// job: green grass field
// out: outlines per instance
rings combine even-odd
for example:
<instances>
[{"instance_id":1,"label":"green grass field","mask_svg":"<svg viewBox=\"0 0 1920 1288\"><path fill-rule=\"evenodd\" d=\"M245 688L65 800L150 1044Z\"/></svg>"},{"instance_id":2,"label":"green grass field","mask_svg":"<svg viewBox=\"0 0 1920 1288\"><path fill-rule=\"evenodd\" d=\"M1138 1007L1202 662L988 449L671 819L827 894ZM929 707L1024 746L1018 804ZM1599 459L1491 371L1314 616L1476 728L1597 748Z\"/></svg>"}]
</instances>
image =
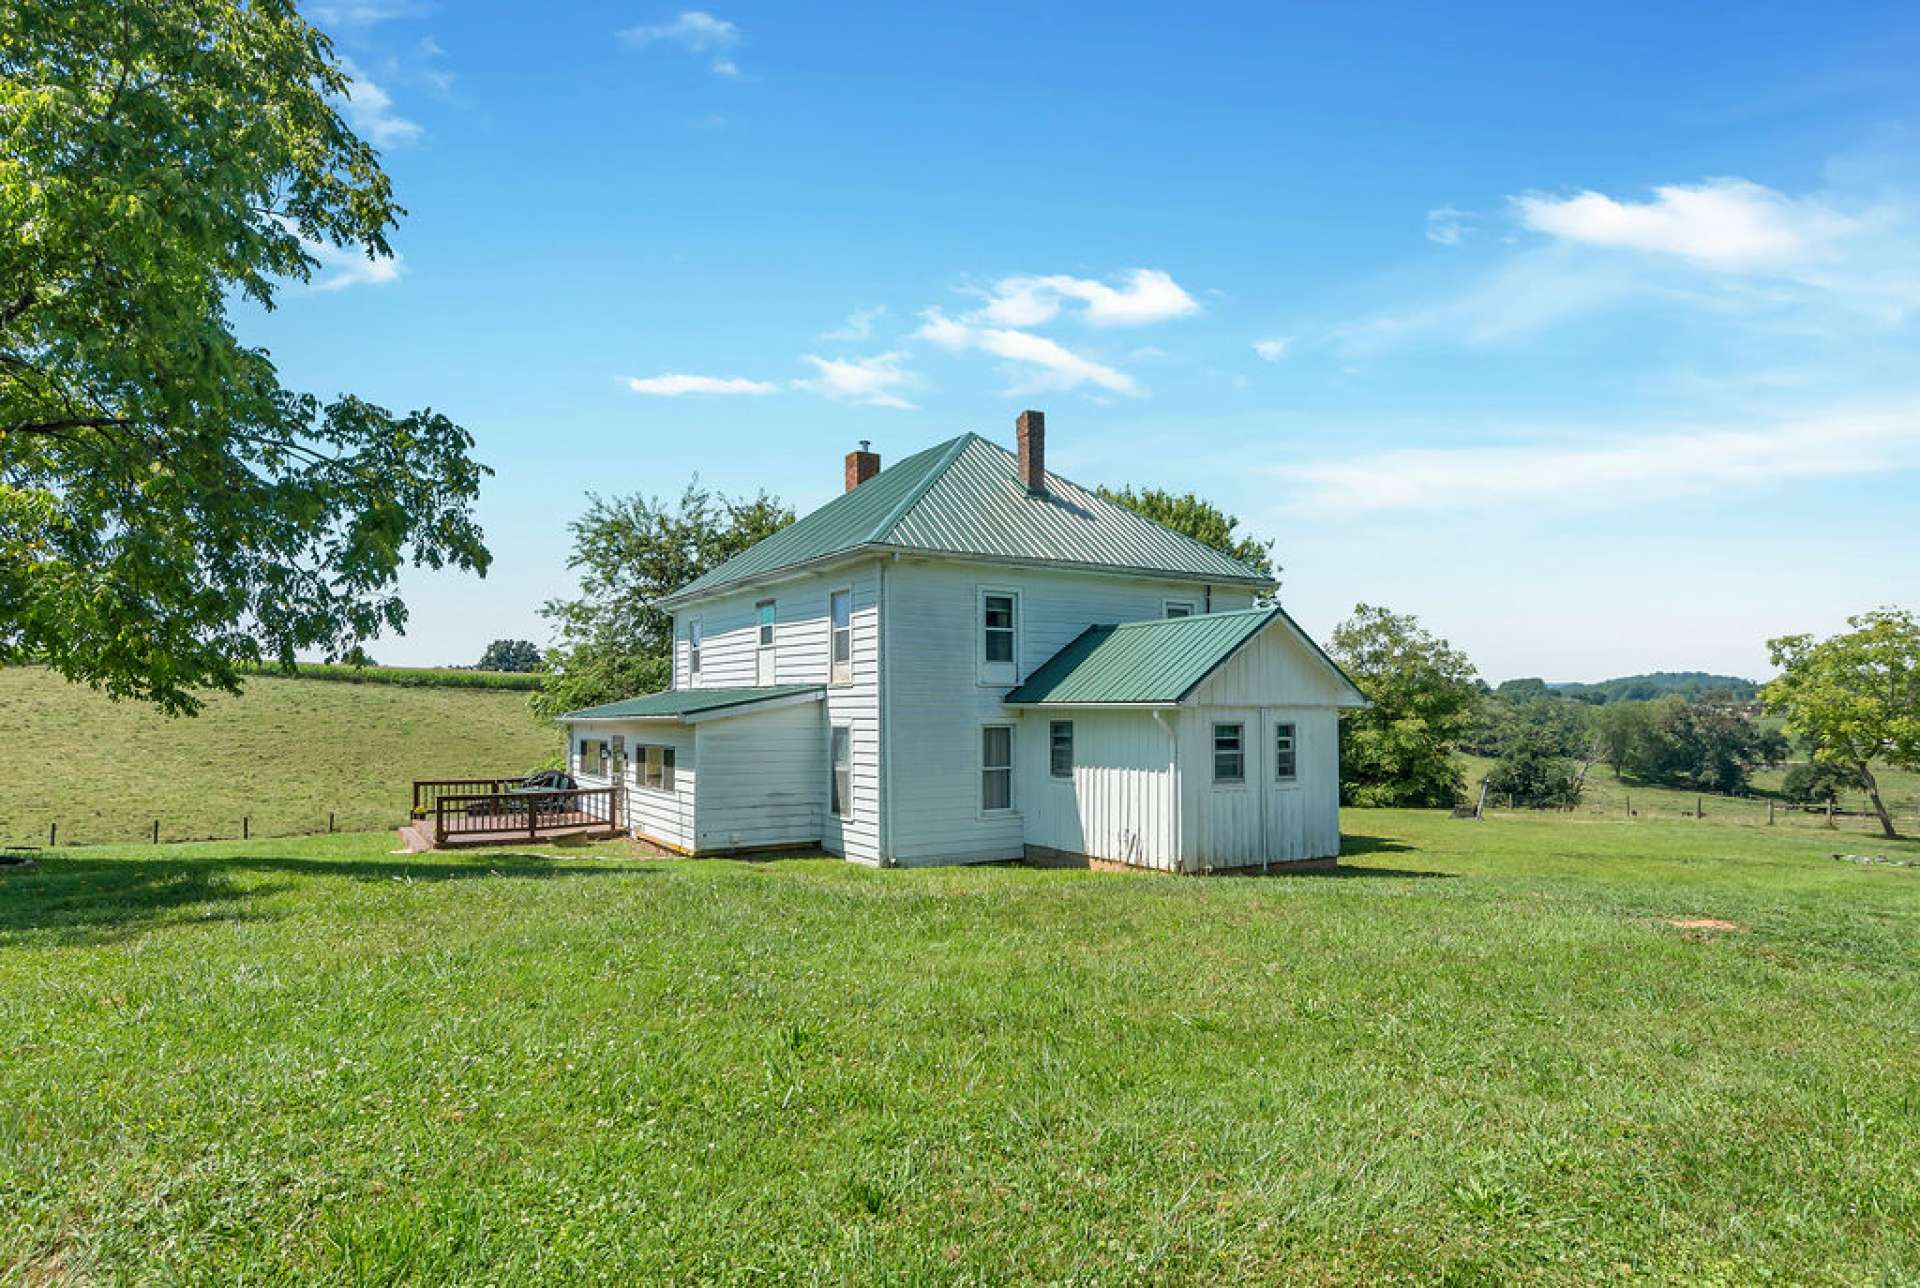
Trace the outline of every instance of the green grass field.
<instances>
[{"instance_id":1,"label":"green grass field","mask_svg":"<svg viewBox=\"0 0 1920 1288\"><path fill-rule=\"evenodd\" d=\"M1752 775L1753 796L1742 797L1719 796L1622 780L1608 764L1596 764L1589 771L1581 804L1573 813L1584 818L1628 818L1665 819L1693 818L1697 806L1701 811L1700 823L1763 826L1768 820L1768 797L1777 797L1786 772L1784 768L1761 769ZM1790 810L1783 800L1775 799L1774 827L1852 836L1851 844L1869 844L1883 834L1864 792L1844 792L1830 833L1825 812ZM1909 835L1920 835L1920 773L1883 766L1875 774L1898 829ZM1468 783L1467 802L1475 800L1481 780L1495 763L1489 758L1463 754L1459 756Z\"/></svg>"},{"instance_id":2,"label":"green grass field","mask_svg":"<svg viewBox=\"0 0 1920 1288\"><path fill-rule=\"evenodd\" d=\"M565 852L394 857L387 835L60 852L0 880L0 1281L827 1282L1911 1282L1920 1277L1920 870L1832 862L1830 838L1793 830L1506 815L1475 824L1414 812L1347 811L1349 871L1342 876L1196 879L1011 869L868 871L829 861L643 861L617 843ZM1920 843L1874 848L1920 860Z\"/></svg>"},{"instance_id":3,"label":"green grass field","mask_svg":"<svg viewBox=\"0 0 1920 1288\"><path fill-rule=\"evenodd\" d=\"M406 816L413 778L525 772L560 752L560 736L531 718L526 693L497 690L434 688L250 677L241 696L215 696L195 719L171 719L137 703L117 703L40 667L0 668L0 834L0 844L46 843L49 823L57 821L62 844L146 839L157 818L162 839L239 837L243 815L258 836L324 831L329 811L344 831L397 826Z\"/></svg>"}]
</instances>

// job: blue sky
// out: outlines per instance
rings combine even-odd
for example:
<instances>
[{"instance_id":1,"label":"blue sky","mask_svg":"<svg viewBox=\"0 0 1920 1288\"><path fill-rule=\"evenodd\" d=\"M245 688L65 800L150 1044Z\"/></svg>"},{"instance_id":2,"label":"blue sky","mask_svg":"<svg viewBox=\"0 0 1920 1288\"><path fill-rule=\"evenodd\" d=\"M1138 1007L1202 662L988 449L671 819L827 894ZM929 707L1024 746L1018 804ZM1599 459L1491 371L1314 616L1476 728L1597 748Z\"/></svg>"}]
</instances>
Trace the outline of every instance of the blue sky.
<instances>
[{"instance_id":1,"label":"blue sky","mask_svg":"<svg viewBox=\"0 0 1920 1288\"><path fill-rule=\"evenodd\" d=\"M388 264L330 254L316 281L241 324L296 387L448 412L496 470L480 509L497 562L487 579L409 574L410 632L372 648L383 662L471 662L494 636L547 637L538 604L569 589L566 528L590 491L676 494L694 472L723 491L772 490L804 512L839 491L841 455L865 438L889 461L968 429L1009 443L1021 407L1048 412L1050 466L1076 480L1199 490L1278 542L1285 604L1322 639L1358 600L1413 612L1468 651L1487 677L1591 678L1661 667L1763 672L1767 635L1838 627L1846 614L1888 602L1920 607L1920 76L1920 10L1905 6L1607 7L1552 13L1536 6L1002 7L337 2L308 8L360 77L348 115L382 150L407 216Z\"/></svg>"}]
</instances>

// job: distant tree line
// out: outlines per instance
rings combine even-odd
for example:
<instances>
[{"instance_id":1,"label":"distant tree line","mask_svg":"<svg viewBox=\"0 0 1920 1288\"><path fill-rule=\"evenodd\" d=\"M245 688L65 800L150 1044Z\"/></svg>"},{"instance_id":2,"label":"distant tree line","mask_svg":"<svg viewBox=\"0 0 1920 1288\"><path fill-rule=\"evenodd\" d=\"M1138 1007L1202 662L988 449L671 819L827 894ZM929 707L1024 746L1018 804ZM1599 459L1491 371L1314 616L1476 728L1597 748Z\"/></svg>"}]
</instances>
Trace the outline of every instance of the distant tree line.
<instances>
[{"instance_id":1,"label":"distant tree line","mask_svg":"<svg viewBox=\"0 0 1920 1288\"><path fill-rule=\"evenodd\" d=\"M1740 701L1752 701L1758 697L1760 684L1748 679L1696 671L1681 672L1657 672L1627 676L1591 683L1549 683L1537 677L1513 679L1504 682L1493 691L1504 696L1520 699L1552 695L1596 706L1628 701L1649 701L1670 695L1691 699L1716 694Z\"/></svg>"}]
</instances>

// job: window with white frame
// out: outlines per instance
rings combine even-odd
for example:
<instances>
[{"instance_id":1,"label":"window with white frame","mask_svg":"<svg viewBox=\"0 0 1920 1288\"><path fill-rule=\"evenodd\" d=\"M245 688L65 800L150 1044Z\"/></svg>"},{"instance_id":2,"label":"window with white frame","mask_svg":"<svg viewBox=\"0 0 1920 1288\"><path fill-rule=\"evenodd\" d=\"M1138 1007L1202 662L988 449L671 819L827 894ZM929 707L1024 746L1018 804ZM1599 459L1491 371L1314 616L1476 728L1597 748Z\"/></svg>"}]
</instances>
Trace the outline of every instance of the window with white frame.
<instances>
[{"instance_id":1,"label":"window with white frame","mask_svg":"<svg viewBox=\"0 0 1920 1288\"><path fill-rule=\"evenodd\" d=\"M1297 778L1297 754L1296 725L1290 721L1275 724L1275 737L1274 760L1276 781L1291 782Z\"/></svg>"},{"instance_id":2,"label":"window with white frame","mask_svg":"<svg viewBox=\"0 0 1920 1288\"><path fill-rule=\"evenodd\" d=\"M1244 725L1240 723L1215 723L1213 729L1214 782L1225 784L1241 783L1245 781Z\"/></svg>"},{"instance_id":3,"label":"window with white frame","mask_svg":"<svg viewBox=\"0 0 1920 1288\"><path fill-rule=\"evenodd\" d=\"M579 773L599 776L605 773L609 757L609 745L607 741L595 738L581 740L579 747Z\"/></svg>"},{"instance_id":4,"label":"window with white frame","mask_svg":"<svg viewBox=\"0 0 1920 1288\"><path fill-rule=\"evenodd\" d=\"M1012 808L1013 728L1008 725L987 725L982 728L981 759L982 775L981 804L984 811L1004 811Z\"/></svg>"},{"instance_id":5,"label":"window with white frame","mask_svg":"<svg viewBox=\"0 0 1920 1288\"><path fill-rule=\"evenodd\" d=\"M756 684L770 685L776 682L775 668L776 601L770 598L756 602Z\"/></svg>"},{"instance_id":6,"label":"window with white frame","mask_svg":"<svg viewBox=\"0 0 1920 1288\"><path fill-rule=\"evenodd\" d=\"M651 746L636 748L636 759L640 771L642 785L648 788L671 792L675 789L676 753L675 747Z\"/></svg>"},{"instance_id":7,"label":"window with white frame","mask_svg":"<svg viewBox=\"0 0 1920 1288\"><path fill-rule=\"evenodd\" d=\"M829 607L830 629L830 682L836 684L850 684L852 677L851 654L851 589L831 591Z\"/></svg>"},{"instance_id":8,"label":"window with white frame","mask_svg":"<svg viewBox=\"0 0 1920 1288\"><path fill-rule=\"evenodd\" d=\"M689 620L687 627L688 657L688 668L691 688L696 685L702 668L702 644L703 632L701 619L696 617Z\"/></svg>"},{"instance_id":9,"label":"window with white frame","mask_svg":"<svg viewBox=\"0 0 1920 1288\"><path fill-rule=\"evenodd\" d=\"M1177 600L1166 600L1164 604L1164 617L1168 619L1185 618L1194 615L1195 607L1193 601Z\"/></svg>"},{"instance_id":10,"label":"window with white frame","mask_svg":"<svg viewBox=\"0 0 1920 1288\"><path fill-rule=\"evenodd\" d=\"M833 726L830 732L830 813L836 817L845 818L851 814L851 776L850 761L851 729L847 726Z\"/></svg>"},{"instance_id":11,"label":"window with white frame","mask_svg":"<svg viewBox=\"0 0 1920 1288\"><path fill-rule=\"evenodd\" d=\"M990 664L1001 663L1012 664L1015 659L1015 628L1016 598L1010 594L990 592L983 595L982 613L983 657Z\"/></svg>"},{"instance_id":12,"label":"window with white frame","mask_svg":"<svg viewBox=\"0 0 1920 1288\"><path fill-rule=\"evenodd\" d=\"M772 599L757 601L756 608L757 636L757 646L763 649L773 647L775 640L775 619L776 601Z\"/></svg>"},{"instance_id":13,"label":"window with white frame","mask_svg":"<svg viewBox=\"0 0 1920 1288\"><path fill-rule=\"evenodd\" d=\"M1052 778L1070 780L1073 774L1074 760L1074 723L1067 720L1056 720L1049 723L1049 773Z\"/></svg>"}]
</instances>

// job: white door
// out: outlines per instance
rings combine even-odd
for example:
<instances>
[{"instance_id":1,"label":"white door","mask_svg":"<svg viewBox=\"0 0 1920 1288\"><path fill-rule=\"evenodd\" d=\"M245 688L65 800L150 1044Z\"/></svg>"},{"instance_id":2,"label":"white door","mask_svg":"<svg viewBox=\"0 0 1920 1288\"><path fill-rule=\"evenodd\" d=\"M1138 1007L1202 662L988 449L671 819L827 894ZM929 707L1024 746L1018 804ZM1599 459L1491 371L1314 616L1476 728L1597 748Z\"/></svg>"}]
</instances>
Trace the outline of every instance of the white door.
<instances>
[{"instance_id":1,"label":"white door","mask_svg":"<svg viewBox=\"0 0 1920 1288\"><path fill-rule=\"evenodd\" d=\"M1259 723L1261 741L1257 755L1248 756L1250 772L1258 772L1261 778L1263 855L1268 861L1283 861L1308 857L1302 773L1301 741L1302 725L1294 711L1263 709Z\"/></svg>"}]
</instances>

